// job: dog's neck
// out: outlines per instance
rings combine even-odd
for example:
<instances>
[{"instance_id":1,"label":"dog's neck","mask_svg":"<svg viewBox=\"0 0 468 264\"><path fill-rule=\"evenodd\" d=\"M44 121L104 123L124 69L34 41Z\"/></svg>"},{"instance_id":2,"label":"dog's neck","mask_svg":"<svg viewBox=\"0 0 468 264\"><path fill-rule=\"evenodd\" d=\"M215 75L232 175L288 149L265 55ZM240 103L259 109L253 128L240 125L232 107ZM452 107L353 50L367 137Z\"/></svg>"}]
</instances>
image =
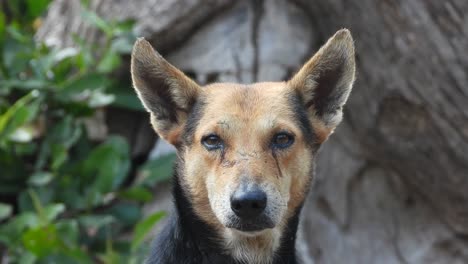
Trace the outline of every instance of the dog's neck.
<instances>
[{"instance_id":1,"label":"dog's neck","mask_svg":"<svg viewBox=\"0 0 468 264\"><path fill-rule=\"evenodd\" d=\"M166 231L172 237L164 238L164 234L160 235L159 240L165 240L160 242L173 245L165 245L175 247L169 250L180 256L171 256L171 260L182 263L185 260L189 260L189 263L273 263L296 263L295 247L296 235L299 219L300 209L288 220L283 233L278 236L279 242L274 251L272 249L270 256L266 256L251 254L244 248L233 249L226 245L225 238L212 227L197 216L193 209L188 195L182 187L176 174L174 178L174 188L173 192L175 201L175 208ZM237 245L230 245L235 247Z\"/></svg>"}]
</instances>

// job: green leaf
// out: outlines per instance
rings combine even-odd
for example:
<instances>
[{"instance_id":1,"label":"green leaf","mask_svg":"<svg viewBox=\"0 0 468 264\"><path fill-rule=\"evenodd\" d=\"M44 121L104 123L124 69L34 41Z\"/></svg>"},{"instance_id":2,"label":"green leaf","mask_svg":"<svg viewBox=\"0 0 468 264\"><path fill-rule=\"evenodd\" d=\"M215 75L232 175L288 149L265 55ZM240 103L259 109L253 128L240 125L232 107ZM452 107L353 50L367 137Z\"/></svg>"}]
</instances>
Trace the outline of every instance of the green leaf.
<instances>
[{"instance_id":1,"label":"green leaf","mask_svg":"<svg viewBox=\"0 0 468 264\"><path fill-rule=\"evenodd\" d=\"M109 36L109 37L112 36L113 31L111 25L95 13L91 11L83 9L81 13L83 18L83 21L85 21L96 27L101 30Z\"/></svg>"},{"instance_id":2,"label":"green leaf","mask_svg":"<svg viewBox=\"0 0 468 264\"><path fill-rule=\"evenodd\" d=\"M12 38L13 39L19 42L24 43L34 43L32 37L31 39L31 35L29 35L27 31L22 31L18 24L11 24L7 27L7 31Z\"/></svg>"},{"instance_id":3,"label":"green leaf","mask_svg":"<svg viewBox=\"0 0 468 264\"><path fill-rule=\"evenodd\" d=\"M122 198L132 200L144 202L148 202L152 200L153 196L152 193L143 187L133 187L126 190L122 191L118 193L118 196Z\"/></svg>"},{"instance_id":4,"label":"green leaf","mask_svg":"<svg viewBox=\"0 0 468 264\"><path fill-rule=\"evenodd\" d=\"M15 144L16 152L19 156L36 155L38 149L38 145L34 142L28 142L30 143L22 144Z\"/></svg>"},{"instance_id":5,"label":"green leaf","mask_svg":"<svg viewBox=\"0 0 468 264\"><path fill-rule=\"evenodd\" d=\"M63 102L68 104L69 107L71 102L76 102L85 104L92 108L102 107L109 104L113 102L115 96L102 92L107 88L110 83L109 79L105 75L96 73L91 73L79 77L66 83L62 87L56 95L56 99Z\"/></svg>"},{"instance_id":6,"label":"green leaf","mask_svg":"<svg viewBox=\"0 0 468 264\"><path fill-rule=\"evenodd\" d=\"M83 75L68 82L60 89L59 94L60 97L65 96L69 96L80 93L87 90L96 90L105 88L109 83L109 81L107 77L101 74L95 73L88 73L90 74Z\"/></svg>"},{"instance_id":7,"label":"green leaf","mask_svg":"<svg viewBox=\"0 0 468 264\"><path fill-rule=\"evenodd\" d=\"M135 251L140 245L144 240L147 234L148 235L149 234L151 230L166 214L165 212L158 212L151 215L137 224L135 228L134 236L131 245L132 251Z\"/></svg>"},{"instance_id":8,"label":"green leaf","mask_svg":"<svg viewBox=\"0 0 468 264\"><path fill-rule=\"evenodd\" d=\"M129 147L126 141L120 137L110 137L108 140L93 150L83 164L83 174L89 176L95 175L94 180L91 186L91 189L102 194L109 192L113 190L120 185L126 176L130 167Z\"/></svg>"},{"instance_id":9,"label":"green leaf","mask_svg":"<svg viewBox=\"0 0 468 264\"><path fill-rule=\"evenodd\" d=\"M30 61L34 56L35 48L36 46L32 34L25 30L21 30L21 28L18 24L10 23L6 28L6 32L5 37L1 46L3 47L2 53L3 57L0 56L2 59L3 66L4 66L8 76L15 76L15 75L26 71Z\"/></svg>"},{"instance_id":10,"label":"green leaf","mask_svg":"<svg viewBox=\"0 0 468 264\"><path fill-rule=\"evenodd\" d=\"M8 109L8 111L0 116L0 142L8 137L18 128L22 125L32 120L35 116L38 110L39 106L39 100L33 101L34 98L38 96L38 91L33 91L16 101L14 105Z\"/></svg>"},{"instance_id":11,"label":"green leaf","mask_svg":"<svg viewBox=\"0 0 468 264\"><path fill-rule=\"evenodd\" d=\"M0 225L0 241L2 241L6 244L15 245L21 241L21 236L26 228L36 228L39 224L39 220L35 214L31 212L25 212L13 217L9 221L2 225Z\"/></svg>"},{"instance_id":12,"label":"green leaf","mask_svg":"<svg viewBox=\"0 0 468 264\"><path fill-rule=\"evenodd\" d=\"M173 166L176 159L176 154L167 154L169 155L162 156L154 160L150 160L140 167L139 171L138 169L139 180L138 184L142 184L150 187L159 182L165 181L171 178L173 171Z\"/></svg>"},{"instance_id":13,"label":"green leaf","mask_svg":"<svg viewBox=\"0 0 468 264\"><path fill-rule=\"evenodd\" d=\"M43 186L48 184L53 178L53 174L49 172L35 172L28 180L28 184L35 186Z\"/></svg>"},{"instance_id":14,"label":"green leaf","mask_svg":"<svg viewBox=\"0 0 468 264\"><path fill-rule=\"evenodd\" d=\"M50 1L51 0L27 0L28 12L28 13L31 18L35 18L41 15L46 9Z\"/></svg>"},{"instance_id":15,"label":"green leaf","mask_svg":"<svg viewBox=\"0 0 468 264\"><path fill-rule=\"evenodd\" d=\"M58 204L54 204L48 205L44 208L43 213L44 213L44 217L48 222L49 223L56 219L57 218L59 214L63 213L65 211L65 207L63 204L59 203Z\"/></svg>"},{"instance_id":16,"label":"green leaf","mask_svg":"<svg viewBox=\"0 0 468 264\"><path fill-rule=\"evenodd\" d=\"M34 208L36 211L39 217L41 226L45 226L49 224L54 218L64 210L64 205L60 204L49 205L44 208L37 194L34 190L30 189L28 192L33 204Z\"/></svg>"},{"instance_id":17,"label":"green leaf","mask_svg":"<svg viewBox=\"0 0 468 264\"><path fill-rule=\"evenodd\" d=\"M60 239L68 248L72 248L77 246L80 235L79 231L78 223L76 219L72 219L68 220L62 220L56 223L57 233Z\"/></svg>"},{"instance_id":18,"label":"green leaf","mask_svg":"<svg viewBox=\"0 0 468 264\"><path fill-rule=\"evenodd\" d=\"M91 94L90 99L89 97L88 105L93 108L97 108L105 106L110 104L114 101L115 97L114 95L106 94L100 91L93 91Z\"/></svg>"},{"instance_id":19,"label":"green leaf","mask_svg":"<svg viewBox=\"0 0 468 264\"><path fill-rule=\"evenodd\" d=\"M141 103L141 102L135 94L131 89L128 89L131 85L130 83L127 87L122 87L127 89L114 89L112 86L110 91L114 96L115 94L115 99L112 105L115 106L131 110L140 111L144 111L144 109Z\"/></svg>"},{"instance_id":20,"label":"green leaf","mask_svg":"<svg viewBox=\"0 0 468 264\"><path fill-rule=\"evenodd\" d=\"M60 144L69 149L79 138L81 134L81 130L76 121L71 115L66 115L59 123L54 126L49 134L47 140L49 140L48 144L52 145L55 144Z\"/></svg>"},{"instance_id":21,"label":"green leaf","mask_svg":"<svg viewBox=\"0 0 468 264\"><path fill-rule=\"evenodd\" d=\"M119 36L125 34L132 36L133 36L132 31L134 27L136 21L132 19L126 19L128 20L119 21L116 23L114 23L114 35L118 35Z\"/></svg>"},{"instance_id":22,"label":"green leaf","mask_svg":"<svg viewBox=\"0 0 468 264\"><path fill-rule=\"evenodd\" d=\"M10 136L10 140L15 142L24 143L31 142L35 135L36 134L35 127L26 125L25 125L16 129Z\"/></svg>"},{"instance_id":23,"label":"green leaf","mask_svg":"<svg viewBox=\"0 0 468 264\"><path fill-rule=\"evenodd\" d=\"M52 57L52 61L55 63L58 63L64 60L78 55L79 54L79 50L77 48L69 47L67 48L61 49L56 52L52 53L51 52Z\"/></svg>"},{"instance_id":24,"label":"green leaf","mask_svg":"<svg viewBox=\"0 0 468 264\"><path fill-rule=\"evenodd\" d=\"M87 230L91 228L96 230L104 226L110 225L111 224L115 222L117 220L111 215L83 215L85 216L80 216L78 220L80 224L84 226Z\"/></svg>"},{"instance_id":25,"label":"green leaf","mask_svg":"<svg viewBox=\"0 0 468 264\"><path fill-rule=\"evenodd\" d=\"M33 203L33 205L36 211L40 218L43 218L44 216L43 207L40 200L39 199L36 193L36 192L31 189L32 190L28 190L28 192Z\"/></svg>"},{"instance_id":26,"label":"green leaf","mask_svg":"<svg viewBox=\"0 0 468 264\"><path fill-rule=\"evenodd\" d=\"M22 237L23 243L26 249L30 251L35 255L39 257L43 257L54 252L60 245L59 241L57 238L56 226L52 225L49 225L37 228L26 231Z\"/></svg>"},{"instance_id":27,"label":"green leaf","mask_svg":"<svg viewBox=\"0 0 468 264\"><path fill-rule=\"evenodd\" d=\"M24 212L17 216L9 223L9 227L18 231L21 231L26 228L33 228L39 226L39 220L36 214L35 214L31 212Z\"/></svg>"},{"instance_id":28,"label":"green leaf","mask_svg":"<svg viewBox=\"0 0 468 264\"><path fill-rule=\"evenodd\" d=\"M52 147L52 164L51 166L54 171L58 170L63 163L68 159L68 154L66 146L63 144L53 144Z\"/></svg>"},{"instance_id":29,"label":"green leaf","mask_svg":"<svg viewBox=\"0 0 468 264\"><path fill-rule=\"evenodd\" d=\"M121 63L121 59L119 54L115 52L111 49L108 49L104 56L100 61L97 67L97 70L102 73L109 73L116 69Z\"/></svg>"},{"instance_id":30,"label":"green leaf","mask_svg":"<svg viewBox=\"0 0 468 264\"><path fill-rule=\"evenodd\" d=\"M100 254L98 257L98 258L102 263L107 264L121 263L120 261L122 260L121 256L115 251L113 249L112 245L112 241L109 239L108 238L106 245L107 245L106 248L105 254Z\"/></svg>"},{"instance_id":31,"label":"green leaf","mask_svg":"<svg viewBox=\"0 0 468 264\"><path fill-rule=\"evenodd\" d=\"M72 38L73 40L79 47L80 52L78 54L76 60L76 65L79 69L81 73L87 72L90 68L95 66L94 50L91 48L90 44L87 43L85 39L81 37L76 34L72 34Z\"/></svg>"},{"instance_id":32,"label":"green leaf","mask_svg":"<svg viewBox=\"0 0 468 264\"><path fill-rule=\"evenodd\" d=\"M16 88L24 90L44 89L50 87L50 83L47 81L39 79L35 79L19 80L13 79L11 80L2 81L1 80L0 85L6 88Z\"/></svg>"},{"instance_id":33,"label":"green leaf","mask_svg":"<svg viewBox=\"0 0 468 264\"><path fill-rule=\"evenodd\" d=\"M37 257L35 255L28 251L24 251L26 252L22 252L22 253L19 257L18 263L25 264L35 264L37 260Z\"/></svg>"},{"instance_id":34,"label":"green leaf","mask_svg":"<svg viewBox=\"0 0 468 264\"><path fill-rule=\"evenodd\" d=\"M116 204L107 212L117 219L119 223L125 226L131 226L138 222L141 218L142 212L141 213L141 208L136 205L135 203L126 202L122 202L117 204Z\"/></svg>"},{"instance_id":35,"label":"green leaf","mask_svg":"<svg viewBox=\"0 0 468 264\"><path fill-rule=\"evenodd\" d=\"M136 40L132 37L132 38L127 37L123 36L125 37L120 37L114 40L111 45L111 50L120 54L130 54L132 50L134 41Z\"/></svg>"},{"instance_id":36,"label":"green leaf","mask_svg":"<svg viewBox=\"0 0 468 264\"><path fill-rule=\"evenodd\" d=\"M4 39L6 23L5 16L4 12L0 12L0 43L3 43L3 39ZM0 46L2 46L1 44Z\"/></svg>"},{"instance_id":37,"label":"green leaf","mask_svg":"<svg viewBox=\"0 0 468 264\"><path fill-rule=\"evenodd\" d=\"M0 203L0 221L5 219L11 216L12 212L12 206L10 204Z\"/></svg>"}]
</instances>

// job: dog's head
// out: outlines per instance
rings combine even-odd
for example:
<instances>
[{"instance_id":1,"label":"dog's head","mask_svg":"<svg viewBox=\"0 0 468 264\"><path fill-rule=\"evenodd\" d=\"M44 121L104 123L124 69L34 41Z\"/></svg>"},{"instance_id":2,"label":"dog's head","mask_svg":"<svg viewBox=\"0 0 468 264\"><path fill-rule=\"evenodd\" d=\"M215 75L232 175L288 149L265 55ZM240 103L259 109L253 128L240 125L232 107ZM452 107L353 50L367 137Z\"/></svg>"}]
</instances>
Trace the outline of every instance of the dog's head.
<instances>
[{"instance_id":1,"label":"dog's head","mask_svg":"<svg viewBox=\"0 0 468 264\"><path fill-rule=\"evenodd\" d=\"M342 109L349 95L355 76L354 46L349 30L340 30L312 57L292 79L286 82L257 83L248 85L228 83L217 83L201 87L161 57L146 40L140 39L136 42L132 56L132 73L133 83L140 99L151 115L151 122L156 132L163 138L177 147L180 159L179 174L184 189L192 202L195 212L206 222L224 233L235 233L240 236L253 237L267 230L276 230L280 233L289 219L302 204L313 176L313 160L317 149L328 137L342 119Z\"/></svg>"}]
</instances>

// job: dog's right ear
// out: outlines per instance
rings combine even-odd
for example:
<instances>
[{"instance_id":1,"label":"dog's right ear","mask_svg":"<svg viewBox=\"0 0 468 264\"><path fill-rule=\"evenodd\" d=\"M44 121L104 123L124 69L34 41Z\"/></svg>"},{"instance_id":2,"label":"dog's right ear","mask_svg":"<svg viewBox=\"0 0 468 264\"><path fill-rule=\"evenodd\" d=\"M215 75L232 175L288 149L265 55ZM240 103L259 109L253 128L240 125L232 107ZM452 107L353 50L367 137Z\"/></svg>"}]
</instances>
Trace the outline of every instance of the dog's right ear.
<instances>
[{"instance_id":1,"label":"dog's right ear","mask_svg":"<svg viewBox=\"0 0 468 264\"><path fill-rule=\"evenodd\" d=\"M351 91L355 78L355 55L353 39L348 29L341 29L333 36L327 42L301 69L289 82L289 85L297 91L302 96L311 122L316 132L317 139L319 143L324 142L342 120L343 108Z\"/></svg>"},{"instance_id":2,"label":"dog's right ear","mask_svg":"<svg viewBox=\"0 0 468 264\"><path fill-rule=\"evenodd\" d=\"M131 73L134 87L140 99L144 106L151 114L151 122L155 130L159 135L170 143L176 146L182 128L193 105L200 91L200 87L186 75L166 61L161 55L157 53L147 41L140 37L136 42L133 48L131 62Z\"/></svg>"}]
</instances>

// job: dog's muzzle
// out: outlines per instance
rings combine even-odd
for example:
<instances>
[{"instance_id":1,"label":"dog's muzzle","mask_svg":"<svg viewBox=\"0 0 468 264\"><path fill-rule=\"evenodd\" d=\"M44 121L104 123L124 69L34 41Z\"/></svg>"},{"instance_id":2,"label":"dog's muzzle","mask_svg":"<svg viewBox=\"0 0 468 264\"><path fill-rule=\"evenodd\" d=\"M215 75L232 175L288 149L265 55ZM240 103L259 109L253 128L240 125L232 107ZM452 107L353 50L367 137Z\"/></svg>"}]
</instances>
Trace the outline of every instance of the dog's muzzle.
<instances>
[{"instance_id":1,"label":"dog's muzzle","mask_svg":"<svg viewBox=\"0 0 468 264\"><path fill-rule=\"evenodd\" d=\"M234 212L235 216L231 218L229 222L226 226L229 228L233 228L245 232L260 231L267 228L273 228L274 224L270 218L265 213L265 209L267 205L267 196L265 192L261 190L257 185L252 188L240 188L232 195L230 200L231 204L231 210Z\"/></svg>"}]
</instances>

